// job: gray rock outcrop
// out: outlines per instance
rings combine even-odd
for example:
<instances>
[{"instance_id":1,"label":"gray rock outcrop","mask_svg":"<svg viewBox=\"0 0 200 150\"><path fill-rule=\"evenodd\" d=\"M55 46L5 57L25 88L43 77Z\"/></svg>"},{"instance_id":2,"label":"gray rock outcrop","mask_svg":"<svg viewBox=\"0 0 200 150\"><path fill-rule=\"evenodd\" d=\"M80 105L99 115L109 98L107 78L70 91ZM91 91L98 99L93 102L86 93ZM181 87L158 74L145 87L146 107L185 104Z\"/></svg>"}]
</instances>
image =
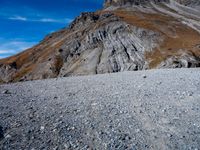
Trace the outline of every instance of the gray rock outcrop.
<instances>
[{"instance_id":1,"label":"gray rock outcrop","mask_svg":"<svg viewBox=\"0 0 200 150\"><path fill-rule=\"evenodd\" d=\"M152 2L153 3L157 4L160 3L164 3L162 2L167 3L168 3L171 1L169 0L105 0L104 6L106 7L113 6L122 6L126 5L128 6L135 5L137 6L142 5L146 5Z\"/></svg>"}]
</instances>

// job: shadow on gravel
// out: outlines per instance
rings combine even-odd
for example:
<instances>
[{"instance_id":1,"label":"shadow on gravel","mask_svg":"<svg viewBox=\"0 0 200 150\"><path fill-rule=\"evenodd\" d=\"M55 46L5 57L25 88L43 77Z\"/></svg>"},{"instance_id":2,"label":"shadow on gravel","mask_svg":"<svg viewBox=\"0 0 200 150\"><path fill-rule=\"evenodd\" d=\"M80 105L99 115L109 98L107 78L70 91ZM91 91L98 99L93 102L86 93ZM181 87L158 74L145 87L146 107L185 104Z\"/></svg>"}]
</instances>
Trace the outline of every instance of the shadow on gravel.
<instances>
[{"instance_id":1,"label":"shadow on gravel","mask_svg":"<svg viewBox=\"0 0 200 150\"><path fill-rule=\"evenodd\" d=\"M0 125L0 140L2 140L4 138L3 129Z\"/></svg>"}]
</instances>

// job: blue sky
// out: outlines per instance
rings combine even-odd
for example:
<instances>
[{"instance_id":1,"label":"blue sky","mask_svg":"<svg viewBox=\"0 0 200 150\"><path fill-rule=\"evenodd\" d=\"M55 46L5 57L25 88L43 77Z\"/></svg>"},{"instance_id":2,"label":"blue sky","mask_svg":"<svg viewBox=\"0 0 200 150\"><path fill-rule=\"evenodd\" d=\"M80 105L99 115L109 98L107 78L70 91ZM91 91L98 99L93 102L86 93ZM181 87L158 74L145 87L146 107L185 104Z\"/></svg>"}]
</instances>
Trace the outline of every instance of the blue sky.
<instances>
[{"instance_id":1,"label":"blue sky","mask_svg":"<svg viewBox=\"0 0 200 150\"><path fill-rule=\"evenodd\" d=\"M0 58L4 58L15 54L32 46L36 44L44 38L44 36L61 28L65 27L77 16L82 12L89 12L97 10L102 8L103 0L0 0Z\"/></svg>"}]
</instances>

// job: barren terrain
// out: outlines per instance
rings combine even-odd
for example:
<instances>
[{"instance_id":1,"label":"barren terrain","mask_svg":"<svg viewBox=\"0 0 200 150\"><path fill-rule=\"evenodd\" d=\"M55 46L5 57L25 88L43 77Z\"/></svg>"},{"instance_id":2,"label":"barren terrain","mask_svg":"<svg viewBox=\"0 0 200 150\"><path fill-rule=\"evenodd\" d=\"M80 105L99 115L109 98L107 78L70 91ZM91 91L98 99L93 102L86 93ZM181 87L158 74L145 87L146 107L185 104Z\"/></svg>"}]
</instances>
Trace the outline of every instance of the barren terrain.
<instances>
[{"instance_id":1,"label":"barren terrain","mask_svg":"<svg viewBox=\"0 0 200 150\"><path fill-rule=\"evenodd\" d=\"M55 150L70 149L84 150L91 149L115 149L122 150L126 149L131 150L139 149L170 150L174 149L187 150L198 150L200 146L200 69L175 69L167 70L157 70L119 73L90 76L74 77L43 80L1 85L0 88L0 149L4 150L13 149L28 149L26 150L49 149Z\"/></svg>"}]
</instances>

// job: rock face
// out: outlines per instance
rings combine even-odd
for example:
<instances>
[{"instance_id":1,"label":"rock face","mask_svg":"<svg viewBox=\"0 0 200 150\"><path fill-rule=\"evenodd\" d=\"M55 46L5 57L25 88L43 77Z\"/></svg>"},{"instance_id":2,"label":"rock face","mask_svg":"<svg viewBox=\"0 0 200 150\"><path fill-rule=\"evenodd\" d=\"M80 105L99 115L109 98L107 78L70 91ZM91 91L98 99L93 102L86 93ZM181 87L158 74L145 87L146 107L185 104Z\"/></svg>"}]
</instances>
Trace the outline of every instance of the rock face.
<instances>
[{"instance_id":1,"label":"rock face","mask_svg":"<svg viewBox=\"0 0 200 150\"><path fill-rule=\"evenodd\" d=\"M0 82L12 82L59 77L95 74L118 72L126 71L127 70L132 71L156 68L196 67L200 67L200 19L199 2L195 1L187 1L179 0L175 1L161 0L105 0L105 8L100 11L92 13L83 13L72 22L70 26L47 36L41 43L23 52L12 57L0 60Z\"/></svg>"},{"instance_id":2,"label":"rock face","mask_svg":"<svg viewBox=\"0 0 200 150\"><path fill-rule=\"evenodd\" d=\"M104 6L107 7L112 6L116 6L131 5L146 5L151 2L156 4L166 2L164 3L169 3L169 0L105 0L105 2Z\"/></svg>"},{"instance_id":3,"label":"rock face","mask_svg":"<svg viewBox=\"0 0 200 150\"><path fill-rule=\"evenodd\" d=\"M128 6L133 5L148 5L150 3L158 4L161 3L170 3L177 2L181 4L181 5L190 6L194 6L192 7L196 6L195 7L200 5L200 1L196 0L105 0L104 6L106 7L113 6L122 6L126 5L126 6L130 5Z\"/></svg>"},{"instance_id":4,"label":"rock face","mask_svg":"<svg viewBox=\"0 0 200 150\"><path fill-rule=\"evenodd\" d=\"M195 6L199 6L200 5L200 1L198 0L175 0L181 4L195 7Z\"/></svg>"}]
</instances>

